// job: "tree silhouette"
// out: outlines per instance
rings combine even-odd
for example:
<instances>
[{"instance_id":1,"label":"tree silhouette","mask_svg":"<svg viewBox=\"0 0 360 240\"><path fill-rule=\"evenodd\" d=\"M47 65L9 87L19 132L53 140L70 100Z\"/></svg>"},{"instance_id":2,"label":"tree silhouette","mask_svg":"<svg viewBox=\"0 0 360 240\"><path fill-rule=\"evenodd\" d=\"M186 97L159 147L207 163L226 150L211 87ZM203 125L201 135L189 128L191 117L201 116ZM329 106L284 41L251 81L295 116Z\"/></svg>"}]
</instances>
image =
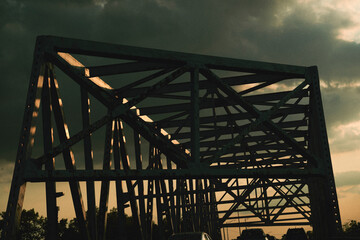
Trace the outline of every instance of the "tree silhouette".
<instances>
[{"instance_id":1,"label":"tree silhouette","mask_svg":"<svg viewBox=\"0 0 360 240\"><path fill-rule=\"evenodd\" d=\"M27 210L23 209L21 216L20 225L17 234L16 239L20 240L44 240L46 235L46 229L47 219L39 215L40 214L33 209ZM81 239L78 223L76 218L74 218L69 221L66 219L61 219L58 224L59 238L61 240L70 240ZM107 219L107 229L106 240L112 240L117 239L121 236L125 236L123 232L119 232L118 217L117 209L114 208L109 211ZM355 220L352 220L343 225L344 235L354 237L360 237L360 223ZM127 239L137 239L138 234L138 230L133 222L133 218L126 215L126 227L125 225ZM164 236L171 234L165 228L165 233L161 233L158 226L153 222L153 234L152 239L159 239ZM0 234L3 228L4 222L3 219L5 212L0 212ZM312 232L308 230L307 234L310 240L312 238ZM285 235L280 239L284 239L286 235Z\"/></svg>"},{"instance_id":2,"label":"tree silhouette","mask_svg":"<svg viewBox=\"0 0 360 240\"><path fill-rule=\"evenodd\" d=\"M37 211L36 213L34 209L27 210L23 209L21 216L20 225L19 229L17 233L17 240L44 240L46 236L47 230L47 218L41 217ZM126 225L124 229L127 232L120 232L119 224L118 219L118 213L116 208L112 208L108 213L107 218L107 225L106 240L112 240L119 239L120 235L124 240L127 235L127 239L139 239L139 232L134 222L132 217L125 215ZM74 218L69 221L68 219L61 219L58 224L59 240L74 240L81 239L81 233L80 235L79 225L76 218ZM165 234L161 234L159 229L157 225L153 222L153 234L152 239L160 239ZM3 218L5 211L0 214L0 235L3 228L4 221Z\"/></svg>"},{"instance_id":3,"label":"tree silhouette","mask_svg":"<svg viewBox=\"0 0 360 240\"><path fill-rule=\"evenodd\" d=\"M22 212L18 234L17 239L28 240L40 240L45 239L45 234L46 234L45 230L46 222L45 218L41 216L38 215L40 214L33 209L28 210L28 211L24 209Z\"/></svg>"},{"instance_id":4,"label":"tree silhouette","mask_svg":"<svg viewBox=\"0 0 360 240\"><path fill-rule=\"evenodd\" d=\"M36 213L34 209L27 210L22 210L22 211L19 228L17 232L16 239L21 240L44 240L46 235L46 218L40 216L38 212L37 211ZM4 218L5 212L1 212L0 215L1 219L0 220L0 234L1 234L4 224Z\"/></svg>"},{"instance_id":5,"label":"tree silhouette","mask_svg":"<svg viewBox=\"0 0 360 240\"><path fill-rule=\"evenodd\" d=\"M356 220L350 220L352 221L345 223L343 229L344 229L344 233L349 236L360 237L360 222L354 221Z\"/></svg>"}]
</instances>

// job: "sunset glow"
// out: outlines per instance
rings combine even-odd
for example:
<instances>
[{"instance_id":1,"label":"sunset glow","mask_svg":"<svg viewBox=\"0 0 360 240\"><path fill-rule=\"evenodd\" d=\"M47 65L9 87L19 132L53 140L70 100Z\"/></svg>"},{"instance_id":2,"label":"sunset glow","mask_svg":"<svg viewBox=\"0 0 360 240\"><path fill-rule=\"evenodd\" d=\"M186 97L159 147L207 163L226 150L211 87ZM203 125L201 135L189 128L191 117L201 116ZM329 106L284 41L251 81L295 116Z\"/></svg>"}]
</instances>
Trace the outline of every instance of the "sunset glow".
<instances>
[{"instance_id":1,"label":"sunset glow","mask_svg":"<svg viewBox=\"0 0 360 240\"><path fill-rule=\"evenodd\" d=\"M0 210L5 211L8 199L23 121L23 113L31 105L26 105L30 79L36 74L31 72L32 64L40 56L33 56L36 37L40 35L54 35L62 37L173 51L300 66L318 66L322 100L341 217L343 224L351 220L360 221L360 0L304 0L282 1L192 1L165 0L127 1L105 0L81 1L44 1L6 0L0 6L1 13L0 30L0 63L2 75L0 90L1 125L0 152ZM109 64L119 65L123 63L114 56L100 57L93 52L88 56L75 53L66 53L66 49L56 49L52 57L75 70L81 80L87 81L90 87L102 89L105 97L113 90L133 82L139 75L130 73L90 77L92 66L102 66ZM55 64L56 77L55 86L60 89L59 104L64 107L66 137L70 138L82 130L79 86ZM31 157L35 159L45 153L42 139L42 110L41 95L39 91L34 104L36 111L31 115L38 120L29 125L30 143L34 148ZM34 209L46 217L45 184L29 183L26 189L24 209ZM68 183L57 183L57 192L64 192L64 196L58 198L59 218L74 218L75 213ZM255 90L257 94L290 91L305 79L290 79ZM92 142L95 169L103 169L104 144L104 140ZM78 169L85 169L83 145L80 141L73 145L74 151L72 158ZM90 122L98 121L98 112L106 114L108 110L96 97L90 96L92 106ZM154 126L157 119L141 114L140 110L149 107L140 99L131 109L144 122ZM175 145L179 145L181 140L172 139L173 131L160 128L157 137L170 140ZM115 183L110 184L109 209L116 206ZM280 239L288 227L269 228L265 230ZM233 88L237 91L243 91L258 86L250 81ZM171 105L171 95L158 97L155 101ZM65 168L62 155L56 157L56 169ZM60 146L57 129L53 126L54 146ZM99 204L100 182L96 182L95 189L97 207ZM237 238L239 229L232 228L229 233L230 239ZM86 187L83 181L80 185L86 208ZM178 96L179 101L189 101L191 94ZM135 94L152 83L145 82L136 89ZM97 134L98 139L104 137L105 131L103 126ZM132 143L133 139L123 136L123 142ZM38 86L42 87L43 77L40 73ZM134 162L134 155L129 155L127 161ZM142 139L145 147L149 149L148 142ZM128 99L122 98L123 104L128 103ZM205 80L204 76L200 74L200 80ZM183 115L179 121L186 121ZM229 74L239 74L229 70ZM130 207L125 212L131 214ZM253 74L245 71L240 74ZM144 161L148 161L148 156L144 157ZM182 150L189 154L189 149ZM146 70L153 73L157 70Z\"/></svg>"}]
</instances>

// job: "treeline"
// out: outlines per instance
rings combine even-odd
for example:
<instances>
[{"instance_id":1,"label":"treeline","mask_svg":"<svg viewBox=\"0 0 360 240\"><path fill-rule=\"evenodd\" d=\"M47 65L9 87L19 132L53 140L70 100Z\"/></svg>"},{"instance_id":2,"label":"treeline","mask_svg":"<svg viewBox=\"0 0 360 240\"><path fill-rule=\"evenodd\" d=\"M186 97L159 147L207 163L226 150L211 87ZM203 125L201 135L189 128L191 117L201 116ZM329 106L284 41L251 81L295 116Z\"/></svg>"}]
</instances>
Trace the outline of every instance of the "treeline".
<instances>
[{"instance_id":1,"label":"treeline","mask_svg":"<svg viewBox=\"0 0 360 240\"><path fill-rule=\"evenodd\" d=\"M33 209L28 210L23 210L21 216L20 225L17 235L17 240L44 240L47 233L47 218L39 215L40 214ZM69 221L68 219L61 219L58 224L59 240L75 240L82 239L76 218L74 218ZM124 233L118 233L117 218L117 208L112 208L107 216L107 223L106 240L112 240L119 239L119 234L124 238ZM344 236L351 237L360 237L360 222L352 220L343 225ZM135 226L132 217L126 216L126 233L129 239L134 239L135 236L138 236L138 231ZM165 233L160 233L158 226L153 223L153 239L161 239ZM4 212L0 213L0 234L3 228L4 222L3 218ZM311 240L312 236L311 232L306 232L310 240ZM169 235L168 231L165 235ZM284 239L285 235L281 238Z\"/></svg>"},{"instance_id":2,"label":"treeline","mask_svg":"<svg viewBox=\"0 0 360 240\"><path fill-rule=\"evenodd\" d=\"M27 210L23 209L21 217L20 224L17 234L17 240L44 240L47 234L47 218L40 216L38 212L33 209ZM76 240L81 239L81 236L76 217L70 220L66 219L61 219L58 224L59 240ZM110 211L107 216L107 223L106 240L112 240L119 239L119 234L124 238L124 233L118 233L117 218L117 209L113 207ZM126 216L126 233L129 239L134 239L134 236L138 236L138 232L133 221L132 217ZM162 239L157 225L153 223L153 239ZM0 215L0 232L2 231L4 223L3 217L6 212L2 212Z\"/></svg>"},{"instance_id":3,"label":"treeline","mask_svg":"<svg viewBox=\"0 0 360 240\"><path fill-rule=\"evenodd\" d=\"M360 237L360 222L358 222L355 220L351 220L343 225L343 232L342 236L345 237L347 238L345 239L350 239L354 238L355 239L359 239ZM309 240L314 240L312 231L307 231L306 234ZM281 240L285 240L286 238L286 234L284 234L281 239Z\"/></svg>"},{"instance_id":4,"label":"treeline","mask_svg":"<svg viewBox=\"0 0 360 240\"><path fill-rule=\"evenodd\" d=\"M343 229L345 234L350 237L360 237L360 222L354 221L356 220L352 220L343 225Z\"/></svg>"}]
</instances>

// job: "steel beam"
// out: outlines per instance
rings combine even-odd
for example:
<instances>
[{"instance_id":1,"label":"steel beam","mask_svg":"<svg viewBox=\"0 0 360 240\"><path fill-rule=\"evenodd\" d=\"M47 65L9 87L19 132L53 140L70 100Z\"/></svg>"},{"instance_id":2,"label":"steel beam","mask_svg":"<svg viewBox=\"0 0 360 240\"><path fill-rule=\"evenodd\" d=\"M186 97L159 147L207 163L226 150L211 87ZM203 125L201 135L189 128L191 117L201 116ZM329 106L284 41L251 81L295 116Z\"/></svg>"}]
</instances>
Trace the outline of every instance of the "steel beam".
<instances>
[{"instance_id":1,"label":"steel beam","mask_svg":"<svg viewBox=\"0 0 360 240\"><path fill-rule=\"evenodd\" d=\"M50 76L52 70L53 70L51 65L47 65L45 68L45 72L44 79L41 102L42 102L43 141L44 153L51 151L52 147L53 139L53 130L51 124L51 115L50 88L50 83L51 79ZM47 234L46 238L50 240L51 239L58 239L59 237L57 228L58 222L58 210L56 198L56 183L53 181L47 181L46 184L46 204L48 224ZM50 158L45 164L45 170L52 172L55 168L55 158Z\"/></svg>"},{"instance_id":2,"label":"steel beam","mask_svg":"<svg viewBox=\"0 0 360 240\"><path fill-rule=\"evenodd\" d=\"M91 41L50 36L39 36L40 39L47 42L50 48L59 52L65 52L77 54L83 54L93 56L112 58L119 58L131 60L137 60L175 63L192 62L198 62L205 64L209 67L214 69L234 71L247 72L274 73L290 75L297 77L303 77L305 72L305 67L282 64L278 64L263 62L226 58L175 52L161 50L127 46Z\"/></svg>"},{"instance_id":3,"label":"steel beam","mask_svg":"<svg viewBox=\"0 0 360 240\"><path fill-rule=\"evenodd\" d=\"M327 239L337 232L341 232L342 228L334 180L329 147L327 137L324 114L323 111L317 67L311 67L307 69L306 77L311 82L310 89L310 112L311 116L309 125L309 149L319 157L318 166L326 172L327 179L310 178L308 182L309 186L310 198L313 211L312 218L312 223L314 227L314 235L318 240Z\"/></svg>"},{"instance_id":4,"label":"steel beam","mask_svg":"<svg viewBox=\"0 0 360 240\"><path fill-rule=\"evenodd\" d=\"M340 231L341 225L321 99L317 68L259 62L158 50L48 36L38 37L18 152L5 220L5 229L2 235L5 240L14 238L23 203L26 182L46 182L49 225L48 238L55 238L57 215L55 182L69 182L76 214L84 238L101 240L105 237L110 181L115 181L118 212L118 232L127 237L125 226L125 206L129 205L141 239L152 240L152 222L157 215L159 226L168 233L195 230L208 232L215 240L221 238L220 229L227 227L252 226L280 226L312 224L318 240ZM62 101L58 93L59 88L53 72L53 65L68 76L80 89L82 129L75 134L70 134L64 120ZM40 101L42 105L41 124L43 129L44 151L43 156L31 156ZM106 125L103 170L93 168L98 159L93 158L92 151L98 150L94 133ZM71 147L80 141L84 143L85 169L76 169ZM90 109L89 98L94 98L109 111L102 115L95 112L96 121L90 121ZM87 186L88 214L87 225L78 181L85 181ZM95 218L95 181L101 181L99 219ZM57 127L54 136L59 138L60 144L53 147L51 125L52 113ZM54 160L62 154L65 162L65 170L54 169ZM281 92L277 91L277 84L296 85L294 89ZM109 80L111 76L111 82L126 80L117 88L112 87ZM96 63L96 57L107 58L107 64ZM96 64L87 65L86 60L90 55ZM76 59L75 55L83 55L84 65ZM110 166L112 153L114 158L114 170ZM326 216L325 224L321 225L321 218ZM142 155L150 157L142 161ZM252 219L244 223L244 218ZM129 138L129 132L135 135Z\"/></svg>"},{"instance_id":5,"label":"steel beam","mask_svg":"<svg viewBox=\"0 0 360 240\"><path fill-rule=\"evenodd\" d=\"M199 147L200 140L200 136L199 129L200 125L199 116L199 69L195 67L191 72L191 105L192 106L191 113L191 159L193 163L198 164L200 163L200 145Z\"/></svg>"},{"instance_id":6,"label":"steel beam","mask_svg":"<svg viewBox=\"0 0 360 240\"><path fill-rule=\"evenodd\" d=\"M109 192L110 184L109 180L105 179L101 179L101 188L99 205L98 226L98 239L101 240L107 239L106 238L107 214L108 210L108 206ZM108 123L107 122L105 133L104 155L103 164L103 170L101 171L109 171L111 167L111 155L113 139L113 133L115 122L116 121L112 121ZM97 170L93 170L90 172L92 172Z\"/></svg>"},{"instance_id":7,"label":"steel beam","mask_svg":"<svg viewBox=\"0 0 360 240\"><path fill-rule=\"evenodd\" d=\"M294 78L291 76L284 76L260 74L249 74L244 76L226 77L221 78L222 81L230 86L237 86L254 83L274 83L278 81L285 80L290 80ZM176 93L190 91L192 86L191 87L191 82L187 82L183 83L177 83L169 84L157 92L162 94L166 93L168 94L171 93ZM139 87L137 88L128 89L128 91L118 91L125 97L132 97L136 96L141 92L149 87ZM205 80L199 80L199 90L208 89L209 87L209 82Z\"/></svg>"},{"instance_id":8,"label":"steel beam","mask_svg":"<svg viewBox=\"0 0 360 240\"><path fill-rule=\"evenodd\" d=\"M87 217L89 232L91 240L97 240L97 231L96 214L95 191L94 181L86 181L87 203L88 208ZM81 88L81 104L82 122L84 130L90 126L90 100L88 94L85 90ZM87 170L94 170L93 163L93 156L91 139L91 135L89 132L84 138L84 146L85 168Z\"/></svg>"},{"instance_id":9,"label":"steel beam","mask_svg":"<svg viewBox=\"0 0 360 240\"><path fill-rule=\"evenodd\" d=\"M191 109L191 103L179 103L177 104L164 105L158 106L140 107L140 114L143 115L159 114L168 113L173 113ZM286 95L277 93L272 96L269 94L251 96L247 97L243 97L245 101L246 101L250 104L257 105L269 105L271 106L276 104L271 104L266 101L263 101L262 98L269 99L268 101L282 100L278 97L285 97ZM216 102L212 102L212 100L204 98L206 99L201 99L201 103L199 105L200 110L206 109L210 109L214 107L222 107L229 106L238 105L238 101L231 100L231 98L225 98L226 101L218 100ZM309 91L303 91L297 95L296 92L283 92L288 94L291 93L291 98L296 98L307 95ZM249 112L248 115L243 116L244 120L249 118L254 115ZM297 106L293 106L295 109L290 108L282 111L280 113L287 110L290 112L295 110ZM298 108L305 107L306 106L301 106Z\"/></svg>"},{"instance_id":10,"label":"steel beam","mask_svg":"<svg viewBox=\"0 0 360 240\"><path fill-rule=\"evenodd\" d=\"M117 234L123 236L123 239L129 239L130 237L128 232L127 231L126 226L125 205L124 207L125 203L126 202L121 180L117 180L115 181L116 187L116 197L117 203L118 219L118 223ZM116 170L121 170L121 162L120 143L119 138L122 137L119 133L119 129L121 128L120 123L121 125L120 121L117 120L115 123L114 130L114 139L113 144L114 146L113 150L114 158L114 165ZM141 194L140 192L139 195Z\"/></svg>"},{"instance_id":11,"label":"steel beam","mask_svg":"<svg viewBox=\"0 0 360 240\"><path fill-rule=\"evenodd\" d=\"M95 180L93 181L108 180L114 180L118 179L125 180L148 179L185 179L190 178L197 179L230 178L238 177L245 178L261 177L272 178L302 178L308 176L317 176L321 177L324 173L318 169L277 168L271 169L267 168L255 169L234 169L200 168L195 170L191 169L163 170L165 169L140 170L142 171L134 170L123 171L121 170L79 170L71 172L64 170L54 170L53 172L49 172L41 170L29 172L24 175L24 180L32 182L41 182L42 180L67 181L73 180L80 181Z\"/></svg>"},{"instance_id":12,"label":"steel beam","mask_svg":"<svg viewBox=\"0 0 360 240\"><path fill-rule=\"evenodd\" d=\"M15 240L16 231L19 226L23 204L26 187L26 181L23 180L24 168L25 164L30 160L36 129L36 119L38 115L42 87L45 68L44 58L42 48L47 43L37 38L33 59L33 62L25 108L23 117L22 128L19 141L12 180L10 190L8 202L4 219L4 226L0 237L4 240Z\"/></svg>"},{"instance_id":13,"label":"steel beam","mask_svg":"<svg viewBox=\"0 0 360 240\"><path fill-rule=\"evenodd\" d=\"M50 75L50 86L52 109L53 109L55 121L60 142L62 143L66 142L69 137L69 130L67 124L65 123L62 103L58 91L59 91L57 82L52 72ZM83 203L81 191L80 186L78 181L69 181L70 188L76 215L79 225L80 231L84 240L89 238L88 230L86 224L86 215ZM63 156L66 169L72 171L76 170L74 156L72 150L69 148L63 150Z\"/></svg>"}]
</instances>

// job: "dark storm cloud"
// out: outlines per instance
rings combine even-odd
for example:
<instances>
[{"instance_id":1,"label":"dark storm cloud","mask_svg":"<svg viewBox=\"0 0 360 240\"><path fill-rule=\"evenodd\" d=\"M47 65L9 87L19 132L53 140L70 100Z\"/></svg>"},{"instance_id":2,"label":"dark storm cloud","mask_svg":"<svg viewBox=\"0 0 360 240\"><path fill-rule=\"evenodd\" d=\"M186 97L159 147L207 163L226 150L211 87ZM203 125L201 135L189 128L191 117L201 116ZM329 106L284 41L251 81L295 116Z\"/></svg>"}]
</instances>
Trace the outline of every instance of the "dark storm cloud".
<instances>
[{"instance_id":1,"label":"dark storm cloud","mask_svg":"<svg viewBox=\"0 0 360 240\"><path fill-rule=\"evenodd\" d=\"M279 4L271 4L266 2L262 9L257 7L257 1L245 8L238 6L234 7L235 1L220 5L215 1L201 1L194 3L190 1L136 1L110 1L105 5L101 6L101 0L95 3L91 1L2 1L1 5L0 40L1 48L0 63L2 67L1 108L4 116L1 120L2 134L0 142L1 150L1 159L14 159L22 118L29 77L31 69L32 55L36 36L44 34L103 41L166 49L203 53L221 54L222 48L231 53L230 34L230 17L237 13L246 17L252 14L263 15L267 12L271 12Z\"/></svg>"},{"instance_id":2,"label":"dark storm cloud","mask_svg":"<svg viewBox=\"0 0 360 240\"><path fill-rule=\"evenodd\" d=\"M331 152L336 153L357 150L360 143L359 125L347 126L354 122L358 122L360 117L360 87L356 86L351 86L351 83L350 86L344 87L331 87L329 86L323 89L322 93L325 116L328 134L331 144ZM338 126L342 126L340 130Z\"/></svg>"},{"instance_id":3,"label":"dark storm cloud","mask_svg":"<svg viewBox=\"0 0 360 240\"><path fill-rule=\"evenodd\" d=\"M311 65L318 65L322 79L326 81L352 81L354 76L358 76L360 72L354 63L360 60L360 45L337 39L339 29L351 26L352 22L345 17L334 11L330 11L320 16L310 6L294 5L290 13L283 17L276 18L276 11L274 14L274 21L267 23L263 21L255 21L248 23L247 28L237 32L235 38L244 39L244 42L248 43L250 47L240 45L238 50L245 51L246 55L251 58L253 57L267 61L276 61L291 64L310 66Z\"/></svg>"},{"instance_id":4,"label":"dark storm cloud","mask_svg":"<svg viewBox=\"0 0 360 240\"><path fill-rule=\"evenodd\" d=\"M331 129L339 124L344 124L358 120L360 116L360 104L359 106L360 98L360 87L356 86L350 86L348 87L330 87L324 88L322 92L322 96L324 101L324 110L326 114L326 118L328 125Z\"/></svg>"},{"instance_id":5,"label":"dark storm cloud","mask_svg":"<svg viewBox=\"0 0 360 240\"><path fill-rule=\"evenodd\" d=\"M191 1L176 1L154 0L132 1L128 0L118 1L47 1L43 0L27 1L12 0L0 2L0 64L2 71L0 94L2 117L1 121L0 160L10 160L14 158L22 119L22 115L31 67L33 49L37 35L55 35L147 47L248 59L303 65L318 65L322 79L327 82L338 81L355 82L360 74L357 63L360 59L360 45L337 39L338 30L344 27L351 26L352 22L347 17L333 10L329 10L320 16L310 4L298 4L294 1L268 1L264 0L250 1L217 1L213 0ZM338 97L340 104L333 104L327 114L330 125L344 121L345 117L331 113L338 111L343 111L350 120L350 110L353 109L353 114L358 115L359 111L341 104L352 98L354 92L346 95L335 91L328 94L324 92L325 106Z\"/></svg>"}]
</instances>

